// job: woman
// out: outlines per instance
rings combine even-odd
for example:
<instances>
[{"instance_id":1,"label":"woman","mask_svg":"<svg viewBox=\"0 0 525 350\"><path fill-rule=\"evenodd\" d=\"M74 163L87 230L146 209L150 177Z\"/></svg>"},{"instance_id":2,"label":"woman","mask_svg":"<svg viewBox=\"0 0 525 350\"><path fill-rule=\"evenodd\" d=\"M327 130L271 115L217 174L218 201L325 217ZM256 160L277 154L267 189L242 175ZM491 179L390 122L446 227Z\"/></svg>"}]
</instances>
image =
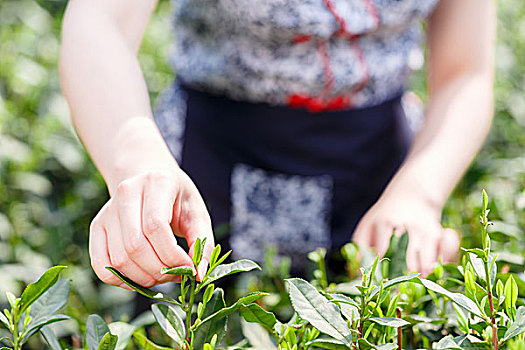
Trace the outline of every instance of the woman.
<instances>
[{"instance_id":1,"label":"woman","mask_svg":"<svg viewBox=\"0 0 525 350\"><path fill-rule=\"evenodd\" d=\"M316 246L337 247L351 239L384 254L392 231L408 230L410 237L407 260L410 269L428 273L440 256L449 261L457 253L458 239L455 231L441 228L440 217L444 202L484 140L491 122L495 13L493 1L465 0L461 1L315 0L304 1L198 0L176 2L175 34L177 51L173 58L179 81L173 88L157 116L158 128L153 118L147 91L136 56L149 17L155 6L155 0L70 0L64 21L60 70L62 87L69 102L76 129L107 183L111 197L93 221L90 230L90 254L96 275L107 284L123 285L103 268L112 265L144 287L173 280L160 274L161 267L191 265L191 249L197 237L207 238L206 260L214 244L208 205L215 225L232 221L231 242L235 255L259 258L264 244L277 244L283 253L300 255ZM429 100L423 126L411 141L400 107L400 97L406 85L409 53L418 43L417 21L428 16ZM190 247L189 254L178 245L173 233L186 239ZM197 270L200 277L207 268L205 260Z\"/></svg>"}]
</instances>

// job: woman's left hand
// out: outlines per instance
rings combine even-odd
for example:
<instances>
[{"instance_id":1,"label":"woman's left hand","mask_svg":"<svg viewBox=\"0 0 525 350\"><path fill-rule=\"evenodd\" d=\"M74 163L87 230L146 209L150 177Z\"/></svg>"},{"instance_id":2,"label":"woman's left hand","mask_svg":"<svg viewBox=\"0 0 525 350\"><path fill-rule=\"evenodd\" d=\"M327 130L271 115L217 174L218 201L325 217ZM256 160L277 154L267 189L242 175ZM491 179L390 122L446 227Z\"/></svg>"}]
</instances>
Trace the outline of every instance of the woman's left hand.
<instances>
[{"instance_id":1,"label":"woman's left hand","mask_svg":"<svg viewBox=\"0 0 525 350\"><path fill-rule=\"evenodd\" d=\"M442 208L423 196L407 189L392 189L384 192L378 201L369 210L360 221L353 235L353 240L359 245L373 248L382 256L386 253L392 233L401 234L407 230L409 237L409 244L407 250L407 266L409 271L415 270L427 275L432 272L434 267L440 258L443 263L451 262L457 259L459 247L459 236L455 230L442 227L440 221Z\"/></svg>"}]
</instances>

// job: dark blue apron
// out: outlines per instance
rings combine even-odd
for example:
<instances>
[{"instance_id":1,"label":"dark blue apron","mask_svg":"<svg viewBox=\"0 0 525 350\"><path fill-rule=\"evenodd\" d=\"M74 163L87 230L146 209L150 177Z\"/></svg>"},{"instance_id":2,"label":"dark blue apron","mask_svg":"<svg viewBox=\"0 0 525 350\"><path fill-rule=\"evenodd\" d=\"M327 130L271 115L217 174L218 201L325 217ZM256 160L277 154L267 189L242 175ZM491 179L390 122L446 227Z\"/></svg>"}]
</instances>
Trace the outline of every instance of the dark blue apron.
<instances>
[{"instance_id":1,"label":"dark blue apron","mask_svg":"<svg viewBox=\"0 0 525 350\"><path fill-rule=\"evenodd\" d=\"M411 138L399 97L369 108L313 114L303 109L241 102L182 87L182 94L186 101L186 116L183 136L181 165L198 187L208 207L215 227L229 225L229 237L220 243L232 247L234 258L249 258L261 261L266 247L275 246L281 253L292 257L294 265L302 264L307 253L320 246L330 249L338 249L350 240L358 221L378 198L406 155Z\"/></svg>"}]
</instances>

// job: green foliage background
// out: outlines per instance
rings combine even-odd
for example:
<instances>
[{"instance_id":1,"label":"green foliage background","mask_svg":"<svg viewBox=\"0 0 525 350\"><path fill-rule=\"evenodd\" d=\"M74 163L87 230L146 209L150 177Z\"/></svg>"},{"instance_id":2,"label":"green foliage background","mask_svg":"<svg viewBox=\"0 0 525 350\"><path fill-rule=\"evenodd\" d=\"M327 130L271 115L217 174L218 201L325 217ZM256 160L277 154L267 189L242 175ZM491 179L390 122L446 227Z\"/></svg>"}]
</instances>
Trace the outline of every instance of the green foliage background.
<instances>
[{"instance_id":1,"label":"green foliage background","mask_svg":"<svg viewBox=\"0 0 525 350\"><path fill-rule=\"evenodd\" d=\"M67 312L84 324L88 313L98 312L118 319L129 312L130 293L99 284L91 270L86 247L89 222L107 199L107 193L103 182L73 131L66 102L60 92L57 73L60 25L66 1L58 0L0 0L0 306L5 304L5 290L19 293L24 283L34 280L45 268L55 264L71 265L68 272L73 281L72 308ZM462 232L465 246L480 245L473 235L478 232L478 217L481 188L486 188L493 200L491 218L495 220L495 250L502 252L502 259L510 262L511 269L523 269L524 248L525 198L525 2L517 0L498 0L499 25L496 54L495 121L485 146L448 202L444 212L444 222ZM168 63L171 36L169 2L161 1L147 31L140 53L140 59L153 100L174 77ZM413 89L425 99L424 71L419 71L413 77ZM76 333L76 323L72 321L69 332Z\"/></svg>"}]
</instances>

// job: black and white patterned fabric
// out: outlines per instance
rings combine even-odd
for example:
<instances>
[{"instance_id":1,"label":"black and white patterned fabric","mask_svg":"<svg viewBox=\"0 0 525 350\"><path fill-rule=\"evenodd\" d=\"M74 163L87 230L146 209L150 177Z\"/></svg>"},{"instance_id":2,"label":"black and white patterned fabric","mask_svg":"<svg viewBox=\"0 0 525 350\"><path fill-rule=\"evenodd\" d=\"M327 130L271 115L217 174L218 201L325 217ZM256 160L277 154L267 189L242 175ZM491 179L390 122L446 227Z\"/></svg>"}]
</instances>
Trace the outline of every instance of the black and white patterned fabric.
<instances>
[{"instance_id":1,"label":"black and white patterned fabric","mask_svg":"<svg viewBox=\"0 0 525 350\"><path fill-rule=\"evenodd\" d=\"M327 248L331 245L330 228L330 217L332 196L333 180L329 175L315 176L288 175L272 173L243 164L236 164L233 169L231 177L231 199L232 203L231 234L230 243L235 259L248 258L263 262L265 250L260 247L279 247L279 253L286 256L305 257L310 252L319 247Z\"/></svg>"},{"instance_id":2,"label":"black and white patterned fabric","mask_svg":"<svg viewBox=\"0 0 525 350\"><path fill-rule=\"evenodd\" d=\"M290 96L296 94L342 96L351 98L351 107L363 107L374 105L400 94L405 88L409 71L408 63L411 52L419 47L421 35L420 21L430 14L439 0L174 0L174 26L176 43L172 61L179 78L188 86L209 92L248 102L265 102L277 105L288 104Z\"/></svg>"}]
</instances>

